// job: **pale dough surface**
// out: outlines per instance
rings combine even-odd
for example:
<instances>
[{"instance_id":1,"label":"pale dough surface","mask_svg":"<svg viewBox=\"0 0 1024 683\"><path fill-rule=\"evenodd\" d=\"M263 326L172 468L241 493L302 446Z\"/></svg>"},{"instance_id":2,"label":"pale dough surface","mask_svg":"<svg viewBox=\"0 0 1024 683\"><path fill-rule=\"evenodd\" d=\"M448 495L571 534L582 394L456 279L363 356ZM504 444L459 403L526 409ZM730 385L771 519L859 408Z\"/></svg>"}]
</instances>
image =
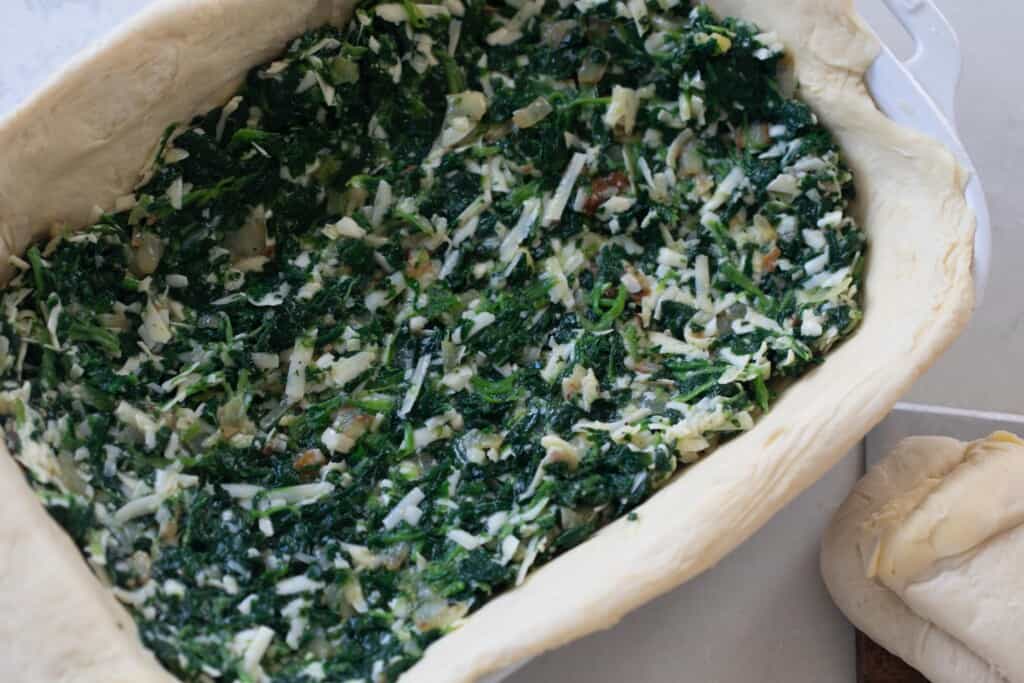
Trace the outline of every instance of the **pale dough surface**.
<instances>
[{"instance_id":1,"label":"pale dough surface","mask_svg":"<svg viewBox=\"0 0 1024 683\"><path fill-rule=\"evenodd\" d=\"M865 434L964 328L974 302L971 273L974 219L964 201L965 173L941 145L895 125L876 110L862 79L879 48L848 0L715 0L709 3L721 13L744 17L778 33L792 56L802 95L837 136L858 179L858 215L870 236L864 321L855 336L832 353L824 364L787 391L755 428L696 465L638 509L638 521L619 521L536 573L522 586L488 603L457 630L430 646L423 660L402 677L403 683L469 681L618 622L626 613L710 567L822 475ZM9 273L8 258L60 221L76 228L87 221L95 205L106 207L133 187L164 127L224 101L248 68L266 60L303 29L327 19L344 20L351 0L166 0L75 63L0 127L0 274ZM110 598L43 510L14 467L2 455L0 513L0 680L13 682L146 683L169 680L152 663L128 627L119 638L110 635L124 613L109 609ZM33 537L32 558L17 549L26 533ZM49 567L44 584L34 568L41 562Z\"/></svg>"},{"instance_id":2,"label":"pale dough surface","mask_svg":"<svg viewBox=\"0 0 1024 683\"><path fill-rule=\"evenodd\" d=\"M911 491L894 498L866 523L861 550L862 557L869 558L867 574L902 595L909 585L920 582L925 576L944 563L973 550L999 535L1019 527L1024 520L1024 442L1007 433L997 433L986 439L969 444L955 470L941 477L929 477Z\"/></svg>"},{"instance_id":3,"label":"pale dough surface","mask_svg":"<svg viewBox=\"0 0 1024 683\"><path fill-rule=\"evenodd\" d=\"M1019 645L1019 626L1024 616L1024 528L1019 499L1024 468L1024 442L1007 433L998 433L970 444L942 437L918 437L906 440L862 479L836 515L825 536L821 558L824 580L839 607L855 625L937 683L1024 681L1024 654Z\"/></svg>"}]
</instances>

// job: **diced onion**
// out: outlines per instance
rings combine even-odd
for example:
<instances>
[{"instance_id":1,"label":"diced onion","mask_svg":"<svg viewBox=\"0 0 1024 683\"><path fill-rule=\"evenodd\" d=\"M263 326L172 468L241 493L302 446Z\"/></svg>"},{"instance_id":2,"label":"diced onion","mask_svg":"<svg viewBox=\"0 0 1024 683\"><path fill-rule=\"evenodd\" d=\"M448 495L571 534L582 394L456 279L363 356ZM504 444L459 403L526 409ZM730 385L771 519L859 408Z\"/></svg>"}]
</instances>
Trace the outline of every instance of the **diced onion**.
<instances>
[{"instance_id":1,"label":"diced onion","mask_svg":"<svg viewBox=\"0 0 1024 683\"><path fill-rule=\"evenodd\" d=\"M547 99L542 96L535 99L525 107L516 110L513 114L513 121L516 126L521 129L529 128L540 122L550 114L554 109Z\"/></svg>"},{"instance_id":2,"label":"diced onion","mask_svg":"<svg viewBox=\"0 0 1024 683\"><path fill-rule=\"evenodd\" d=\"M558 47L573 28L577 25L577 21L569 19L545 24L541 31L541 42L548 46L553 48Z\"/></svg>"},{"instance_id":3,"label":"diced onion","mask_svg":"<svg viewBox=\"0 0 1024 683\"><path fill-rule=\"evenodd\" d=\"M591 50L584 58L578 70L577 75L578 81L583 85L591 85L599 83L604 77L607 71L610 59L607 54L602 51L595 51Z\"/></svg>"},{"instance_id":4,"label":"diced onion","mask_svg":"<svg viewBox=\"0 0 1024 683\"><path fill-rule=\"evenodd\" d=\"M165 250L165 245L162 239L153 232L145 231L137 235L137 239L132 242L137 242L132 251L132 261L136 274L142 277L150 275L156 271Z\"/></svg>"},{"instance_id":5,"label":"diced onion","mask_svg":"<svg viewBox=\"0 0 1024 683\"><path fill-rule=\"evenodd\" d=\"M234 261L238 261L255 256L263 255L267 245L267 236L266 213L262 205L258 205L252 211L242 226L235 230L228 230L224 240L224 246L230 251Z\"/></svg>"}]
</instances>

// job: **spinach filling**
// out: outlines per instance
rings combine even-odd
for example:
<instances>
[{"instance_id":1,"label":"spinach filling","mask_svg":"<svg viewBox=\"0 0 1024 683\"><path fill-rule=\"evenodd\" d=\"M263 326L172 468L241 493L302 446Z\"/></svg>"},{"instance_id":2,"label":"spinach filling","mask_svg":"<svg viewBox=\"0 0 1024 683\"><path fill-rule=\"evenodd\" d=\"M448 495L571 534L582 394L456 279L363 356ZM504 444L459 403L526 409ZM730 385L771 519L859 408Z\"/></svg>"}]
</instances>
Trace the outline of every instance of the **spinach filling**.
<instances>
[{"instance_id":1,"label":"spinach filling","mask_svg":"<svg viewBox=\"0 0 1024 683\"><path fill-rule=\"evenodd\" d=\"M0 406L7 442L48 509L80 546L92 569L134 614L142 640L169 670L185 681L393 681L435 641L496 594L521 583L528 573L627 513L723 440L750 428L787 382L812 368L856 326L865 240L849 213L853 181L829 132L776 78L783 52L775 36L745 22L669 0L663 2L447 0L444 4L363 2L346 29L326 27L297 38L278 61L256 68L227 105L167 132L150 177L93 226L30 248L5 294L0 334Z\"/></svg>"}]
</instances>

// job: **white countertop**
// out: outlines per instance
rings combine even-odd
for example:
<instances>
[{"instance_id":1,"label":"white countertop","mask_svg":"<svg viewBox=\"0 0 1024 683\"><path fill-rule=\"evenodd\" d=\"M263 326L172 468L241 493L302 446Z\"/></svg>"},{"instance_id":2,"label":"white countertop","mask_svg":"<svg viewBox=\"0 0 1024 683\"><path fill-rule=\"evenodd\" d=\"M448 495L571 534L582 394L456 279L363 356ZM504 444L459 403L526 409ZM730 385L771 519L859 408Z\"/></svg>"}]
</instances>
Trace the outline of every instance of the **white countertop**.
<instances>
[{"instance_id":1,"label":"white countertop","mask_svg":"<svg viewBox=\"0 0 1024 683\"><path fill-rule=\"evenodd\" d=\"M629 616L618 626L541 657L509 679L512 683L537 683L586 680L592 683L609 683L630 680L641 683L785 681L795 683L853 682L855 674L853 630L831 604L819 577L817 558L819 538L830 516L862 471L862 452L852 454L714 569ZM914 401L1024 414L1024 393L1017 388L1024 365L1024 269L1010 261L1024 251L1024 194L1018 188L1020 159L1024 158L1024 69L1018 68L1017 27L1024 23L1024 3L981 0L969 4L953 0L934 0L957 29L966 59L959 101L961 134L984 180L992 213L994 252L989 295L971 327L948 354L916 385L909 396ZM0 115L10 110L79 49L154 0L5 0L0 30ZM910 54L909 40L878 0L857 0L868 20L898 54Z\"/></svg>"}]
</instances>

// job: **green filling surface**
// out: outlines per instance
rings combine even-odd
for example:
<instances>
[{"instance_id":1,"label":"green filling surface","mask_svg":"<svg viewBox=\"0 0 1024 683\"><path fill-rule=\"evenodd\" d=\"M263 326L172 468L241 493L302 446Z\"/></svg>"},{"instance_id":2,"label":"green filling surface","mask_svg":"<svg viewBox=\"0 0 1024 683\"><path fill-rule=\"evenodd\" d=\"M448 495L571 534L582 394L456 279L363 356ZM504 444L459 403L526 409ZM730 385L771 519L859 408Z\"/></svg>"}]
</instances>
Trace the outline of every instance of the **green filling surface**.
<instances>
[{"instance_id":1,"label":"green filling surface","mask_svg":"<svg viewBox=\"0 0 1024 683\"><path fill-rule=\"evenodd\" d=\"M429 645L494 596L632 509L723 440L752 427L787 382L812 368L858 324L864 236L848 213L853 181L829 132L776 78L783 52L774 34L670 0L654 2L448 0L445 4L363 2L346 29L325 27L296 39L278 61L256 68L230 103L167 133L149 178L93 226L32 247L16 264L22 271L6 290L0 333L0 412L8 444L50 512L78 543L92 569L132 611L143 642L184 681L389 681L414 664Z\"/></svg>"}]
</instances>

